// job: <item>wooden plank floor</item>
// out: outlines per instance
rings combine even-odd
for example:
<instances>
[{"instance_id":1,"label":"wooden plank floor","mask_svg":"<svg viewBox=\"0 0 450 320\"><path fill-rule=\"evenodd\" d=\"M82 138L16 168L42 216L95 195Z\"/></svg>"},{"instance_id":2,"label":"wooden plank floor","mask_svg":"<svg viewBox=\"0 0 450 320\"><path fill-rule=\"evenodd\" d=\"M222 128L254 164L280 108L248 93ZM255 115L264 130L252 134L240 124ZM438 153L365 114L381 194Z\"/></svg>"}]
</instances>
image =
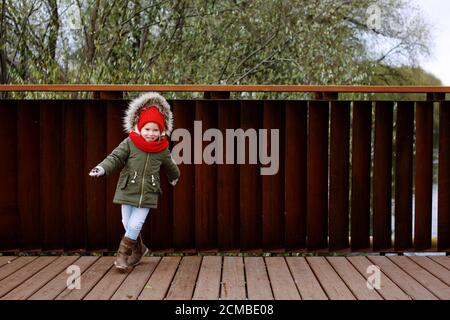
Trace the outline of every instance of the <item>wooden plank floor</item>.
<instances>
[{"instance_id":1,"label":"wooden plank floor","mask_svg":"<svg viewBox=\"0 0 450 320\"><path fill-rule=\"evenodd\" d=\"M440 256L388 256L312 257L263 257L217 256L183 256L145 257L142 263L126 273L119 272L113 267L114 257L74 256L0 257L0 300L47 300L51 299L90 300L94 299L131 300L159 300L163 299L184 300L230 299L235 300L300 300L323 299L368 300L450 300L450 257ZM368 289L367 282L373 279L373 273L367 270L375 265L380 269L380 287L376 289ZM73 281L73 266L79 267L79 288L69 289L68 285L78 283L68 281L70 276Z\"/></svg>"}]
</instances>

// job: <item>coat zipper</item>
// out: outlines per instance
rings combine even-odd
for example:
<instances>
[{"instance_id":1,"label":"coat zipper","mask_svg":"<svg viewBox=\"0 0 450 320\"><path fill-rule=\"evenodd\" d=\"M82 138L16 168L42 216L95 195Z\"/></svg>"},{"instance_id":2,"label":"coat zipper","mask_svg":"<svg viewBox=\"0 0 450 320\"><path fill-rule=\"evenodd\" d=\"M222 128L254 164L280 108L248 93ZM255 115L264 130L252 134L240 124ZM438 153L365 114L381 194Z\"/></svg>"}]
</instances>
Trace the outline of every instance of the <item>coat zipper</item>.
<instances>
[{"instance_id":1,"label":"coat zipper","mask_svg":"<svg viewBox=\"0 0 450 320\"><path fill-rule=\"evenodd\" d=\"M143 196L144 188L145 176L148 160L148 158L149 154L147 153L146 161L145 163L143 175L142 181L141 192L139 204L139 206L137 207L141 208L141 205Z\"/></svg>"}]
</instances>

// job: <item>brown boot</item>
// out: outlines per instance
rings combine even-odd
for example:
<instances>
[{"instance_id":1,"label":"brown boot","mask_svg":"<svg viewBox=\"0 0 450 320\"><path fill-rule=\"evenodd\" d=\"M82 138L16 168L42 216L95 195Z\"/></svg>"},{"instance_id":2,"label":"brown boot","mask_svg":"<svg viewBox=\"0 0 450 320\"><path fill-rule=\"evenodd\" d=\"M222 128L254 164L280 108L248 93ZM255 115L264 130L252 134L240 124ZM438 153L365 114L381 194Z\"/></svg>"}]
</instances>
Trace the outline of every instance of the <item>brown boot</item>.
<instances>
[{"instance_id":1,"label":"brown boot","mask_svg":"<svg viewBox=\"0 0 450 320\"><path fill-rule=\"evenodd\" d=\"M131 255L128 259L128 265L131 266L135 266L139 264L142 258L148 251L148 249L143 242L141 235L140 234L135 245L133 249Z\"/></svg>"},{"instance_id":2,"label":"brown boot","mask_svg":"<svg viewBox=\"0 0 450 320\"><path fill-rule=\"evenodd\" d=\"M116 258L115 264L116 268L122 271L126 271L129 267L128 263L127 262L128 257L132 254L132 250L136 244L137 241L124 236L123 237L120 243Z\"/></svg>"}]
</instances>

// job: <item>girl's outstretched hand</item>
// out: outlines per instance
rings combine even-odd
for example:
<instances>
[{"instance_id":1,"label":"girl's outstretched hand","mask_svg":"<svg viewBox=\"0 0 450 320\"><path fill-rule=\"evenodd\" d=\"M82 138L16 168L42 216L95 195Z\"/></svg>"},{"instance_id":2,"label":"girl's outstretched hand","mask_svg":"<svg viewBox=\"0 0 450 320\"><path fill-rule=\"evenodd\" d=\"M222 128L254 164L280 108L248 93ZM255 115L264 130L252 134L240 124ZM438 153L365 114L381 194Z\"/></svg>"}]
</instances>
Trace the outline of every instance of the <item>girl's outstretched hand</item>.
<instances>
[{"instance_id":1,"label":"girl's outstretched hand","mask_svg":"<svg viewBox=\"0 0 450 320\"><path fill-rule=\"evenodd\" d=\"M179 179L175 179L175 180L168 182L173 186L175 186L177 184L178 180Z\"/></svg>"},{"instance_id":2,"label":"girl's outstretched hand","mask_svg":"<svg viewBox=\"0 0 450 320\"><path fill-rule=\"evenodd\" d=\"M101 166L97 166L91 170L89 174L92 177L99 177L104 175L105 174L105 170Z\"/></svg>"}]
</instances>

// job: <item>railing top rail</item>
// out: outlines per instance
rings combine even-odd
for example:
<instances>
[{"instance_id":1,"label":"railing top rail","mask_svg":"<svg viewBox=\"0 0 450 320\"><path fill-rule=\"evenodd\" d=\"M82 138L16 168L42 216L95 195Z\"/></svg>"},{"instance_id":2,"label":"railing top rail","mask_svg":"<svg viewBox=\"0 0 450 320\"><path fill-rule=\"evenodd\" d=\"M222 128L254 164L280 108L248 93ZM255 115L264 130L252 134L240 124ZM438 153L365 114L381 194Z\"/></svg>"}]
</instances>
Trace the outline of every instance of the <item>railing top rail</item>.
<instances>
[{"instance_id":1,"label":"railing top rail","mask_svg":"<svg viewBox=\"0 0 450 320\"><path fill-rule=\"evenodd\" d=\"M18 85L12 84L0 85L0 92L20 92L37 91L42 92L46 91L55 92L77 92L88 91L92 92L115 91L119 92L144 91L173 92L276 92L338 92L342 93L346 92L351 93L450 93L450 86L350 86L328 85L212 85L146 84L142 85L136 84L22 84Z\"/></svg>"}]
</instances>

